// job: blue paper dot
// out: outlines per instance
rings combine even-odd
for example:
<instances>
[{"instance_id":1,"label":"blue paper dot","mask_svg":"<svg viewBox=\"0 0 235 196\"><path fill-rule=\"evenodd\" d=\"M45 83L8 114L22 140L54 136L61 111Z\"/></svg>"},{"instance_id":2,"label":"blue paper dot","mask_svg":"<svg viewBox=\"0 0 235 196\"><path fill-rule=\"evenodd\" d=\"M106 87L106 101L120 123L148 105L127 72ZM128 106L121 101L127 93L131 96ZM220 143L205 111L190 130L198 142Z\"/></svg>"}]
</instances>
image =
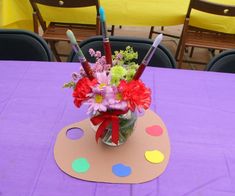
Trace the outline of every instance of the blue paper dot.
<instances>
[{"instance_id":1,"label":"blue paper dot","mask_svg":"<svg viewBox=\"0 0 235 196\"><path fill-rule=\"evenodd\" d=\"M116 176L123 177L129 176L131 173L131 167L127 166L123 164L119 163L120 164L116 164L112 166L112 171Z\"/></svg>"}]
</instances>

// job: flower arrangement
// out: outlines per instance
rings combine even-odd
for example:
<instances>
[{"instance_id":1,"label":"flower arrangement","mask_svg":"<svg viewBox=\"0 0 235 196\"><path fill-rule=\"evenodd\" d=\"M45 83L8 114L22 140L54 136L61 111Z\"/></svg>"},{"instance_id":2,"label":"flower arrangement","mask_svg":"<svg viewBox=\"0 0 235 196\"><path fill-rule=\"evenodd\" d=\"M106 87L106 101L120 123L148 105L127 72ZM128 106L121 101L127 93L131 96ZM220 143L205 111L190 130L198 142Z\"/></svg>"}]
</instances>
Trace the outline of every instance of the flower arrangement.
<instances>
[{"instance_id":1,"label":"flower arrangement","mask_svg":"<svg viewBox=\"0 0 235 196\"><path fill-rule=\"evenodd\" d=\"M134 81L133 78L139 65L134 62L138 57L138 53L134 51L132 47L127 46L125 50L115 51L112 57L112 65L106 63L106 57L102 56L100 51L94 51L93 49L89 49L90 56L95 58L95 64L91 67L94 77L92 80L88 78L82 66L79 72L72 74L72 80L64 85L64 87L74 88L73 89L74 104L79 107L83 104L88 105L88 114L92 115L91 122L95 125L100 125L96 135L96 139L103 138L105 129L110 126L114 129L111 138L113 143L117 144L120 138L118 134L121 122L118 121L124 116L124 126L127 119L125 116L129 112L145 110L149 108L151 101L151 90L139 79Z\"/></svg>"}]
</instances>

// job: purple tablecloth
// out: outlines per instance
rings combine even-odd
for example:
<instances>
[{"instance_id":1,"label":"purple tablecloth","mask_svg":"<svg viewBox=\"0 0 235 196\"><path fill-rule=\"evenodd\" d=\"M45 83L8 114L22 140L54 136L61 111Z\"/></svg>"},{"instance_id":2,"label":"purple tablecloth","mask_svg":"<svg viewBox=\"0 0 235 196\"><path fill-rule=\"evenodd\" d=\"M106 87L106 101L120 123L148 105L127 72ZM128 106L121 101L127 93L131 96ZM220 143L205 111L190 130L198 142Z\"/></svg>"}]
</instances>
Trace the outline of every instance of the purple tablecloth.
<instances>
[{"instance_id":1,"label":"purple tablecloth","mask_svg":"<svg viewBox=\"0 0 235 196\"><path fill-rule=\"evenodd\" d=\"M85 113L85 106L79 110L73 105L71 90L62 88L63 83L69 81L72 72L78 70L78 64L72 63L12 62L0 61L0 196L71 196L75 195L88 196L169 196L187 195L214 196L230 196L235 195L235 75L209 72L150 68L146 70L142 78L153 91L151 108L159 114L167 126L171 142L171 155L168 167L160 177L148 182L140 184L116 184L88 182L72 178L61 171L54 162L53 149L55 139L59 131L65 126L78 121L87 117Z\"/></svg>"}]
</instances>

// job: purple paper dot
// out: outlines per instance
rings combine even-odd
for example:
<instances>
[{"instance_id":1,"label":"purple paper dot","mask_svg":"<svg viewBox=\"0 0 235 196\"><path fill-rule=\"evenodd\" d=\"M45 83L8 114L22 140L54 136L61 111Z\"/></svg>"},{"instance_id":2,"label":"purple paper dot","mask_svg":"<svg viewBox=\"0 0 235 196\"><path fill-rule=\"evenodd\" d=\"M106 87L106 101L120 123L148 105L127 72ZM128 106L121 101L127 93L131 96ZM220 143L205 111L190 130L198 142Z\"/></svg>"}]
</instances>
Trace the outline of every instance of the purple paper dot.
<instances>
[{"instance_id":1,"label":"purple paper dot","mask_svg":"<svg viewBox=\"0 0 235 196\"><path fill-rule=\"evenodd\" d=\"M82 136L83 138L84 132L82 129L78 128L70 128L72 129L68 129L66 133L66 135L69 139L74 140L80 139Z\"/></svg>"}]
</instances>

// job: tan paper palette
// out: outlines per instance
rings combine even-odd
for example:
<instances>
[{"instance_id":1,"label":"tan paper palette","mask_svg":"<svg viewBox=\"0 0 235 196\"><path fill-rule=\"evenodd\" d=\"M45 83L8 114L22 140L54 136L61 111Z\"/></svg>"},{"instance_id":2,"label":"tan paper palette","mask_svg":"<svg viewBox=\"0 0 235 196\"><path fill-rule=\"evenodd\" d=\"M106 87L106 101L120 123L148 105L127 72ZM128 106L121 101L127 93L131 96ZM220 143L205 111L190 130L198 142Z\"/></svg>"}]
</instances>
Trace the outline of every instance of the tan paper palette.
<instances>
[{"instance_id":1,"label":"tan paper palette","mask_svg":"<svg viewBox=\"0 0 235 196\"><path fill-rule=\"evenodd\" d=\"M98 182L121 183L140 183L152 180L162 174L168 164L170 153L170 143L166 127L160 117L150 110L146 110L144 115L138 118L135 129L134 131L125 144L117 147L107 146L100 141L96 144L95 137L95 133L91 128L89 119L86 119L80 122L72 124L62 129L58 135L54 148L54 156L57 164L62 171L73 177L85 180ZM85 171L75 171L72 165L76 159L86 159L89 164L89 168ZM79 139L70 139L67 135L68 130L72 130L74 128L79 128L83 130L83 136ZM115 168L120 166L123 166L124 175L117 175ZM161 131L159 133L159 127Z\"/></svg>"}]
</instances>

